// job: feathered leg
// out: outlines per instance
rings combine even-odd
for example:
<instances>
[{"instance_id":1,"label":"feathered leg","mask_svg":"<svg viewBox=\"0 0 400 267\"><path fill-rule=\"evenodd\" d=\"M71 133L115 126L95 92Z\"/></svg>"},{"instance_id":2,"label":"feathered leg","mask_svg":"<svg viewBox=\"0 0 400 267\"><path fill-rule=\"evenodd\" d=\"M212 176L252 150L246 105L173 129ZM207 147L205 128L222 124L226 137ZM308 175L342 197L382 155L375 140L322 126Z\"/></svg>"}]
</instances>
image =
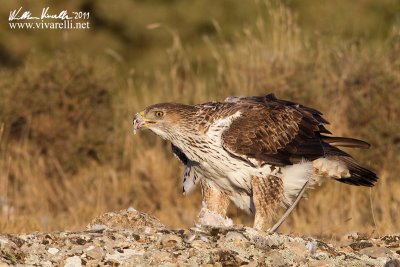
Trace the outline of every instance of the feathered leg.
<instances>
[{"instance_id":1,"label":"feathered leg","mask_svg":"<svg viewBox=\"0 0 400 267\"><path fill-rule=\"evenodd\" d=\"M283 183L281 179L275 176L271 175L265 178L253 176L251 181L252 187L252 198L254 205L255 209L255 213L254 228L256 228L263 231L267 231L268 227L272 220L276 215L276 211L282 203L284 194L283 189Z\"/></svg>"},{"instance_id":2,"label":"feathered leg","mask_svg":"<svg viewBox=\"0 0 400 267\"><path fill-rule=\"evenodd\" d=\"M201 184L203 199L202 208L199 214L199 220L200 224L204 225L217 226L231 226L233 221L226 217L227 210L229 206L230 201L228 196L224 193L217 190L208 184L205 180L201 180Z\"/></svg>"},{"instance_id":3,"label":"feathered leg","mask_svg":"<svg viewBox=\"0 0 400 267\"><path fill-rule=\"evenodd\" d=\"M210 186L209 184L202 180L201 184L203 197L203 200L207 208L212 211L217 213L222 216L226 216L227 211L229 204L229 198L225 193L218 191Z\"/></svg>"}]
</instances>

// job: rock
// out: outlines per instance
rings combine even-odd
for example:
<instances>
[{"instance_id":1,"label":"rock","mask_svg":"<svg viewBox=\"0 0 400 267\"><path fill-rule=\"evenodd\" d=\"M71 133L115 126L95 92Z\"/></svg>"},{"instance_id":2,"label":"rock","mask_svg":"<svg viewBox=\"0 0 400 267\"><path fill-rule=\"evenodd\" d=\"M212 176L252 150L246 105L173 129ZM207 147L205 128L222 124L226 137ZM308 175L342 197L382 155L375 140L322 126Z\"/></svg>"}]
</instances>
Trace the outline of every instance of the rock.
<instances>
[{"instance_id":1,"label":"rock","mask_svg":"<svg viewBox=\"0 0 400 267\"><path fill-rule=\"evenodd\" d=\"M207 249L208 247L207 243L201 240L195 240L189 245L194 248L198 250L202 250L203 251Z\"/></svg>"},{"instance_id":2,"label":"rock","mask_svg":"<svg viewBox=\"0 0 400 267\"><path fill-rule=\"evenodd\" d=\"M100 263L102 262L99 260L87 260L85 266L88 267L94 267L101 266Z\"/></svg>"},{"instance_id":3,"label":"rock","mask_svg":"<svg viewBox=\"0 0 400 267\"><path fill-rule=\"evenodd\" d=\"M200 240L201 240L206 243L210 243L210 242L209 238L203 235L201 235L199 236Z\"/></svg>"},{"instance_id":4,"label":"rock","mask_svg":"<svg viewBox=\"0 0 400 267\"><path fill-rule=\"evenodd\" d=\"M157 219L147 214L138 211L132 208L127 209L129 210L123 210L116 212L112 212L104 214L93 220L87 227L88 229L92 229L93 226L100 225L104 225L110 228L125 229L143 227L164 228L164 225Z\"/></svg>"},{"instance_id":5,"label":"rock","mask_svg":"<svg viewBox=\"0 0 400 267\"><path fill-rule=\"evenodd\" d=\"M319 260L324 260L328 258L328 255L326 253L322 252L319 252L315 254L314 257Z\"/></svg>"},{"instance_id":6,"label":"rock","mask_svg":"<svg viewBox=\"0 0 400 267\"><path fill-rule=\"evenodd\" d=\"M229 242L233 242L234 245L239 246L244 246L247 242L248 241L246 237L241 233L236 232L232 231L231 231L226 234L225 240Z\"/></svg>"},{"instance_id":7,"label":"rock","mask_svg":"<svg viewBox=\"0 0 400 267\"><path fill-rule=\"evenodd\" d=\"M74 257L70 257L65 260L65 262L64 267L80 267L82 266L82 262L80 257L78 256L72 256Z\"/></svg>"},{"instance_id":8,"label":"rock","mask_svg":"<svg viewBox=\"0 0 400 267\"><path fill-rule=\"evenodd\" d=\"M212 259L215 263L213 264L217 265L219 264L223 266L239 266L246 263L247 264L248 262L243 261L243 260L235 251L222 249L218 249L211 255Z\"/></svg>"},{"instance_id":9,"label":"rock","mask_svg":"<svg viewBox=\"0 0 400 267\"><path fill-rule=\"evenodd\" d=\"M283 266L287 265L287 263L282 255L277 251L273 251L267 254L269 261L272 266L275 266L280 267L278 266Z\"/></svg>"},{"instance_id":10,"label":"rock","mask_svg":"<svg viewBox=\"0 0 400 267\"><path fill-rule=\"evenodd\" d=\"M98 260L102 260L105 254L105 253L101 248L97 247L92 247L94 248L89 248L85 250L86 256L92 258L90 259Z\"/></svg>"},{"instance_id":11,"label":"rock","mask_svg":"<svg viewBox=\"0 0 400 267\"><path fill-rule=\"evenodd\" d=\"M164 265L167 263L171 263L173 262L173 258L171 254L172 253L164 252L166 251L162 251L157 253L156 254L151 256L151 262L153 266L159 266Z\"/></svg>"},{"instance_id":12,"label":"rock","mask_svg":"<svg viewBox=\"0 0 400 267\"><path fill-rule=\"evenodd\" d=\"M364 240L360 241L358 241L351 244L350 245L350 246L353 250L358 251L365 248L372 247L373 245L372 243Z\"/></svg>"},{"instance_id":13,"label":"rock","mask_svg":"<svg viewBox=\"0 0 400 267\"><path fill-rule=\"evenodd\" d=\"M140 256L144 255L144 251L136 251L132 249L124 249L120 251L116 251L112 254L106 254L105 257L106 262L109 261L115 262L117 263L121 263L126 261L130 258L134 256Z\"/></svg>"},{"instance_id":14,"label":"rock","mask_svg":"<svg viewBox=\"0 0 400 267\"><path fill-rule=\"evenodd\" d=\"M24 263L27 265L38 265L36 264L40 263L40 259L39 255L35 254L32 254L30 255L26 258L25 259ZM33 251L36 252L37 254L37 251Z\"/></svg>"},{"instance_id":15,"label":"rock","mask_svg":"<svg viewBox=\"0 0 400 267\"><path fill-rule=\"evenodd\" d=\"M272 248L274 249L279 247L282 243L282 242L274 237L270 236L270 237L259 236L255 236L253 239L253 241L255 244L256 248L268 251Z\"/></svg>"},{"instance_id":16,"label":"rock","mask_svg":"<svg viewBox=\"0 0 400 267\"><path fill-rule=\"evenodd\" d=\"M396 234L377 238L373 238L360 234L354 235L344 244L330 244L326 241L307 237L298 237L280 234L269 235L265 233L249 227L235 226L218 228L214 227L197 227L192 229L178 230L169 229L163 226L154 218L133 209L126 211L108 213L95 220L88 231L42 233L0 235L0 266L126 266L279 266L381 266L394 267L400 263L392 258L399 257L400 253L400 234Z\"/></svg>"},{"instance_id":17,"label":"rock","mask_svg":"<svg viewBox=\"0 0 400 267\"><path fill-rule=\"evenodd\" d=\"M399 247L400 245L400 235L388 235L382 238L382 240L387 244L393 244L393 243L398 245Z\"/></svg>"},{"instance_id":18,"label":"rock","mask_svg":"<svg viewBox=\"0 0 400 267\"><path fill-rule=\"evenodd\" d=\"M105 231L103 230L107 229L107 226L103 224L98 224L94 223L96 224L91 224L87 226L88 229L93 231L100 232Z\"/></svg>"},{"instance_id":19,"label":"rock","mask_svg":"<svg viewBox=\"0 0 400 267\"><path fill-rule=\"evenodd\" d=\"M259 266L258 262L257 261L254 261L250 262L251 263L241 265L241 267L255 267Z\"/></svg>"},{"instance_id":20,"label":"rock","mask_svg":"<svg viewBox=\"0 0 400 267\"><path fill-rule=\"evenodd\" d=\"M311 255L314 255L316 253L317 247L317 242L315 241L311 241L307 242L306 248L307 248Z\"/></svg>"},{"instance_id":21,"label":"rock","mask_svg":"<svg viewBox=\"0 0 400 267\"><path fill-rule=\"evenodd\" d=\"M48 253L52 254L53 255L54 255L59 252L59 249L52 247L48 249Z\"/></svg>"},{"instance_id":22,"label":"rock","mask_svg":"<svg viewBox=\"0 0 400 267\"><path fill-rule=\"evenodd\" d=\"M51 267L54 265L50 262L52 261L43 261L45 262L41 262L41 266L44 267Z\"/></svg>"},{"instance_id":23,"label":"rock","mask_svg":"<svg viewBox=\"0 0 400 267\"><path fill-rule=\"evenodd\" d=\"M307 248L305 244L296 241L294 242L289 242L286 244L286 248L290 251L290 257L293 261L297 263L304 262L307 256L311 255L310 251Z\"/></svg>"},{"instance_id":24,"label":"rock","mask_svg":"<svg viewBox=\"0 0 400 267\"><path fill-rule=\"evenodd\" d=\"M1 237L0 238L0 245L2 246L6 244L9 244L9 242L7 238Z\"/></svg>"},{"instance_id":25,"label":"rock","mask_svg":"<svg viewBox=\"0 0 400 267\"><path fill-rule=\"evenodd\" d=\"M392 260L388 260L385 264L384 267L400 267L400 261L396 259L390 259Z\"/></svg>"},{"instance_id":26,"label":"rock","mask_svg":"<svg viewBox=\"0 0 400 267\"><path fill-rule=\"evenodd\" d=\"M310 267L323 267L327 266L326 267L330 266L328 261L324 260L312 260L308 262L307 266Z\"/></svg>"},{"instance_id":27,"label":"rock","mask_svg":"<svg viewBox=\"0 0 400 267\"><path fill-rule=\"evenodd\" d=\"M68 256L79 255L83 254L83 253L86 248L85 246L77 245L72 247L71 248L66 254Z\"/></svg>"},{"instance_id":28,"label":"rock","mask_svg":"<svg viewBox=\"0 0 400 267\"><path fill-rule=\"evenodd\" d=\"M379 247L374 246L370 247L364 248L359 251L360 254L364 254L374 258L384 257L388 257L393 255L393 252L389 249L385 247Z\"/></svg>"},{"instance_id":29,"label":"rock","mask_svg":"<svg viewBox=\"0 0 400 267\"><path fill-rule=\"evenodd\" d=\"M196 236L195 234L189 234L191 235L187 235L183 240L184 242L189 244L193 242L195 240Z\"/></svg>"},{"instance_id":30,"label":"rock","mask_svg":"<svg viewBox=\"0 0 400 267\"><path fill-rule=\"evenodd\" d=\"M162 247L167 248L180 248L182 245L182 238L176 235L169 234L162 237L161 242Z\"/></svg>"}]
</instances>

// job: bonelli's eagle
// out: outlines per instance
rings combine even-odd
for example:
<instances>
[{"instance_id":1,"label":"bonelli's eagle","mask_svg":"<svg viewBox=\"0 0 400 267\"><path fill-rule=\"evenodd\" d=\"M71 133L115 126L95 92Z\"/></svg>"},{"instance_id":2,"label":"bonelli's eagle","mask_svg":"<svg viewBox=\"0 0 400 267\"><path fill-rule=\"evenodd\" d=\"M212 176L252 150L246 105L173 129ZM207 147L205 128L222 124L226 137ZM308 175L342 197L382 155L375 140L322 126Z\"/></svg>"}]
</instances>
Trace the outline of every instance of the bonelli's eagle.
<instances>
[{"instance_id":1,"label":"bonelli's eagle","mask_svg":"<svg viewBox=\"0 0 400 267\"><path fill-rule=\"evenodd\" d=\"M254 227L265 231L279 206L291 204L304 185L311 187L325 178L331 178L344 183L360 186L373 186L378 179L375 173L361 166L347 153L338 147L368 148L369 144L363 141L351 138L333 137L325 127L328 123L317 110L297 103L276 98L273 94L263 96L251 97L229 97L223 102L211 102L195 105L189 105L174 103L161 103L150 106L134 116L134 131L144 128L149 129L162 138L171 141L173 153L185 164L183 183L183 192L186 193L193 189L196 184L201 183L203 198L203 207L200 213L200 220L205 217L214 218L219 216L226 221L226 213L230 200L240 208L255 214Z\"/></svg>"}]
</instances>

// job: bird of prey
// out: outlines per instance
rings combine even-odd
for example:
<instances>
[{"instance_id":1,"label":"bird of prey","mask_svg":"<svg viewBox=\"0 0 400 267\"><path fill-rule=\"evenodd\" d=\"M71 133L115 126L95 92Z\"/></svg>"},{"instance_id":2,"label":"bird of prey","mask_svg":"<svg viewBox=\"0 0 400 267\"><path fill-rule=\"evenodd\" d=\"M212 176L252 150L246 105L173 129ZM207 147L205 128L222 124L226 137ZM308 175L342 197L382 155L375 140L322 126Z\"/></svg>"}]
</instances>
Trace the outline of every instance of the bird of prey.
<instances>
[{"instance_id":1,"label":"bird of prey","mask_svg":"<svg viewBox=\"0 0 400 267\"><path fill-rule=\"evenodd\" d=\"M189 105L174 103L161 103L149 106L134 116L134 132L139 129L147 128L162 138L172 142L172 150L185 166L183 177L183 194L190 192L197 183L201 185L203 197L203 206L199 216L206 214L215 214L225 219L228 206L231 200L237 207L255 214L254 227L266 231L280 206L290 206L300 193L328 177L347 184L361 186L373 186L378 179L375 173L363 167L349 154L338 147L369 148L369 144L358 139L332 136L325 126L330 123L322 117L322 113L315 109L293 102L276 98L272 93L264 96L240 97L229 97L222 102L210 102L194 105Z\"/></svg>"}]
</instances>

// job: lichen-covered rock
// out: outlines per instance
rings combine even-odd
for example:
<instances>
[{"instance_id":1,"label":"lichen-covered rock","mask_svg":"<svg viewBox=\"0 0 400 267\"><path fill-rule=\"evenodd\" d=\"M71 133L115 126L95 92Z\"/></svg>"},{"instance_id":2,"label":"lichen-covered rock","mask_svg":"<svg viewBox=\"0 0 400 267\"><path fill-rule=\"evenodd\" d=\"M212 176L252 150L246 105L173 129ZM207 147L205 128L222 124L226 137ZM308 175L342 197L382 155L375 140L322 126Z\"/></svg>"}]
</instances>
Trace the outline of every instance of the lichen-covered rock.
<instances>
[{"instance_id":1,"label":"lichen-covered rock","mask_svg":"<svg viewBox=\"0 0 400 267\"><path fill-rule=\"evenodd\" d=\"M123 210L116 212L112 212L106 213L93 220L87 227L87 229L95 230L107 227L117 229L143 228L163 228L164 226L159 220L145 213L137 211L133 208L128 208L127 210Z\"/></svg>"},{"instance_id":2,"label":"lichen-covered rock","mask_svg":"<svg viewBox=\"0 0 400 267\"><path fill-rule=\"evenodd\" d=\"M161 244L163 248L165 248L178 249L182 247L182 238L176 235L172 234L168 234L161 237Z\"/></svg>"},{"instance_id":3,"label":"lichen-covered rock","mask_svg":"<svg viewBox=\"0 0 400 267\"><path fill-rule=\"evenodd\" d=\"M389 249L385 247L381 247L373 246L372 247L368 247L360 250L359 253L362 254L368 255L370 257L377 258L382 257L386 258L389 257L394 256L392 251Z\"/></svg>"},{"instance_id":4,"label":"lichen-covered rock","mask_svg":"<svg viewBox=\"0 0 400 267\"><path fill-rule=\"evenodd\" d=\"M350 241L344 244L329 244L323 241L308 237L296 237L278 234L268 235L249 227L235 226L222 228L204 227L181 230L166 229L157 219L143 213L131 209L118 212L106 214L93 221L88 230L76 232L37 233L24 235L0 235L0 266L28 265L41 266L184 266L338 266L395 266L399 263L395 259L400 257L400 235L394 235L377 238L370 238L350 236Z\"/></svg>"}]
</instances>

